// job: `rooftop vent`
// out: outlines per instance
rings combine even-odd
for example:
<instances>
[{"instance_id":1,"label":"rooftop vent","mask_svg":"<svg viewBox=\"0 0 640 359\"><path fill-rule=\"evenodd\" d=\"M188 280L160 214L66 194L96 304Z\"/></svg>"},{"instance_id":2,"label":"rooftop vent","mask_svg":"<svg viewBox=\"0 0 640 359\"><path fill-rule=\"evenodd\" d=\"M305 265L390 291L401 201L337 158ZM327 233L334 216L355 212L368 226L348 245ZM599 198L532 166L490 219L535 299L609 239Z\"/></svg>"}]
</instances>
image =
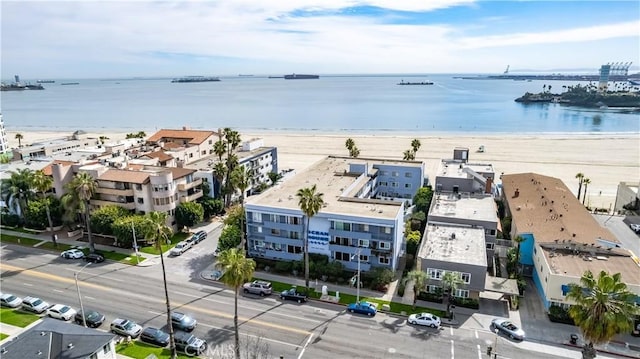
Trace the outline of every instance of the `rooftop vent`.
<instances>
[{"instance_id":1,"label":"rooftop vent","mask_svg":"<svg viewBox=\"0 0 640 359\"><path fill-rule=\"evenodd\" d=\"M75 348L74 347L73 343L69 343L67 346L68 350L69 349Z\"/></svg>"},{"instance_id":2,"label":"rooftop vent","mask_svg":"<svg viewBox=\"0 0 640 359\"><path fill-rule=\"evenodd\" d=\"M574 233L573 232L572 237L576 237L576 234Z\"/></svg>"},{"instance_id":3,"label":"rooftop vent","mask_svg":"<svg viewBox=\"0 0 640 359\"><path fill-rule=\"evenodd\" d=\"M451 233L451 237L449 238L454 239L456 238L456 237L455 233Z\"/></svg>"},{"instance_id":4,"label":"rooftop vent","mask_svg":"<svg viewBox=\"0 0 640 359\"><path fill-rule=\"evenodd\" d=\"M0 353L5 354L7 353L7 349L3 347L0 352Z\"/></svg>"}]
</instances>

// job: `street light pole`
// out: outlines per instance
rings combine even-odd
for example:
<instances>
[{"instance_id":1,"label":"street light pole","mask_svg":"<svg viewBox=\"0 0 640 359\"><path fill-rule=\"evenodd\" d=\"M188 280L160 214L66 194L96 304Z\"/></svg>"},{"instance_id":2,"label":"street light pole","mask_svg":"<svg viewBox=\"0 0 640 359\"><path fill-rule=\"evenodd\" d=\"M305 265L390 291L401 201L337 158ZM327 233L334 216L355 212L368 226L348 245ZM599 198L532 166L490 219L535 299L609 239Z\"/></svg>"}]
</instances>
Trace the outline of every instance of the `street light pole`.
<instances>
[{"instance_id":1,"label":"street light pole","mask_svg":"<svg viewBox=\"0 0 640 359\"><path fill-rule=\"evenodd\" d=\"M497 358L497 346L499 334L499 329L497 328L495 328L494 331L496 335L495 339L494 352L494 358Z\"/></svg>"},{"instance_id":2,"label":"street light pole","mask_svg":"<svg viewBox=\"0 0 640 359\"><path fill-rule=\"evenodd\" d=\"M357 290L357 298L356 303L359 303L360 291L360 275L361 271L360 256L362 248L360 247L359 247L356 254L358 259L357 270L356 284ZM353 259L353 256L350 258Z\"/></svg>"},{"instance_id":3,"label":"street light pole","mask_svg":"<svg viewBox=\"0 0 640 359\"><path fill-rule=\"evenodd\" d=\"M91 262L88 262L87 264L82 267L79 271L75 272L74 273L75 283L77 291L80 306L81 314L83 322L83 326L86 328L87 327L85 314L81 297L80 290L78 282L78 276L85 268L91 264Z\"/></svg>"}]
</instances>

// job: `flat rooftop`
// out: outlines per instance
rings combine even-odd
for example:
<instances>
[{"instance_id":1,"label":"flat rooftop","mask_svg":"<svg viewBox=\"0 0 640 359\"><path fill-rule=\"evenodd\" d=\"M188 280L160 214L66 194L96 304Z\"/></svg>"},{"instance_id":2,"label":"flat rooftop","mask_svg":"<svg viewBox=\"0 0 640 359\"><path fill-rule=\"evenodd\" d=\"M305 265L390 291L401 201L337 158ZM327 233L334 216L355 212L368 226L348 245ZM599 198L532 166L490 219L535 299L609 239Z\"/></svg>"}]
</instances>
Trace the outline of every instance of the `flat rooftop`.
<instances>
[{"instance_id":1,"label":"flat rooftop","mask_svg":"<svg viewBox=\"0 0 640 359\"><path fill-rule=\"evenodd\" d=\"M440 163L436 173L436 177L463 178L469 178L473 177L467 172L470 170L477 173L495 173L494 169L492 164L468 163L463 163L462 161L454 160L442 160Z\"/></svg>"},{"instance_id":2,"label":"flat rooftop","mask_svg":"<svg viewBox=\"0 0 640 359\"><path fill-rule=\"evenodd\" d=\"M213 168L218 161L218 157L214 154L210 154L199 160L185 164L184 167L193 169L202 170L209 170ZM234 152L238 158L238 162L241 163L247 159L255 156L259 154L269 152L276 147L273 146L264 146L248 151L239 150ZM225 157L223 155L223 161L225 161Z\"/></svg>"},{"instance_id":3,"label":"flat rooftop","mask_svg":"<svg viewBox=\"0 0 640 359\"><path fill-rule=\"evenodd\" d=\"M640 266L633 258L630 252L625 255L616 255L612 253L609 255L599 255L591 256L584 253L579 253L575 254L571 252L546 249L542 249L551 269L555 274L579 277L586 271L589 270L596 275L601 271L605 271L609 273L621 273L622 281L628 284L640 285ZM619 254L624 251L618 250Z\"/></svg>"},{"instance_id":4,"label":"flat rooftop","mask_svg":"<svg viewBox=\"0 0 640 359\"><path fill-rule=\"evenodd\" d=\"M473 196L463 193L458 194L452 193L435 193L433 199L434 203L431 208L429 213L429 217L436 216L441 217L465 219L470 220L498 222L497 208L494 199L490 196Z\"/></svg>"},{"instance_id":5,"label":"flat rooftop","mask_svg":"<svg viewBox=\"0 0 640 359\"><path fill-rule=\"evenodd\" d=\"M375 164L394 164L408 166L420 165L409 161L389 161L377 159L371 159L340 157L329 156L317 162L303 171L258 195L248 197L244 203L251 205L299 210L298 201L296 194L299 189L310 187L315 184L319 193L323 193L323 199L326 205L319 211L331 213L385 219L395 219L403 207L402 202L371 199L361 199L349 197L346 195L354 192L352 186L362 186L367 181L358 180L359 174L349 173L349 167L350 163L367 164L370 173L375 170L371 167Z\"/></svg>"},{"instance_id":6,"label":"flat rooftop","mask_svg":"<svg viewBox=\"0 0 640 359\"><path fill-rule=\"evenodd\" d=\"M461 263L487 267L485 236L484 229L439 225L428 225L420 248L418 252L418 257L424 259L443 261L457 263Z\"/></svg>"}]
</instances>

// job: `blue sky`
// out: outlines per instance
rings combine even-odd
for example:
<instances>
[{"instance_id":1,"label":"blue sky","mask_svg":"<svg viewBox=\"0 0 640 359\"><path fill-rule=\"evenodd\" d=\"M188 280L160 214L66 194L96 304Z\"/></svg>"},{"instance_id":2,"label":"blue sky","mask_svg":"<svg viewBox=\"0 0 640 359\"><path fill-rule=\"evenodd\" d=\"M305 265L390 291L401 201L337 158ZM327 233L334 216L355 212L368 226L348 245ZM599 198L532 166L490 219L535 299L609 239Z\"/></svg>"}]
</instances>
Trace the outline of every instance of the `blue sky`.
<instances>
[{"instance_id":1,"label":"blue sky","mask_svg":"<svg viewBox=\"0 0 640 359\"><path fill-rule=\"evenodd\" d=\"M501 73L508 64L513 72L595 72L602 63L634 61L633 71L638 71L640 60L640 1L484 1L462 0L271 0L167 1L20 1L2 0L0 4L1 34L1 77L6 80L19 73L24 78L93 78L147 76L214 75L307 73L330 74L393 73Z\"/></svg>"}]
</instances>

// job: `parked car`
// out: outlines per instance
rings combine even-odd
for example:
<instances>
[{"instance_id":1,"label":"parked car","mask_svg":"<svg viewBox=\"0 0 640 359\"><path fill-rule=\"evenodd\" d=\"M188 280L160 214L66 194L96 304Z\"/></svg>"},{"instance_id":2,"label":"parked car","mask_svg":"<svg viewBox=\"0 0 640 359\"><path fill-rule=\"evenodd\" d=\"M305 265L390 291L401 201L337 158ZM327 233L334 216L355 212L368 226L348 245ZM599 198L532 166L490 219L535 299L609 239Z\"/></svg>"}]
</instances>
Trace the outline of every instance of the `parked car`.
<instances>
[{"instance_id":1,"label":"parked car","mask_svg":"<svg viewBox=\"0 0 640 359\"><path fill-rule=\"evenodd\" d=\"M632 231L633 230L635 233L640 234L640 224L633 224L633 223L629 225Z\"/></svg>"},{"instance_id":2,"label":"parked car","mask_svg":"<svg viewBox=\"0 0 640 359\"><path fill-rule=\"evenodd\" d=\"M272 292L272 286L270 282L256 280L252 282L243 284L243 289L244 293L257 294L261 296L270 295Z\"/></svg>"},{"instance_id":3,"label":"parked car","mask_svg":"<svg viewBox=\"0 0 640 359\"><path fill-rule=\"evenodd\" d=\"M167 346L170 342L170 338L169 334L159 329L152 327L147 327L141 332L140 336L140 340L144 342L163 347Z\"/></svg>"},{"instance_id":4,"label":"parked car","mask_svg":"<svg viewBox=\"0 0 640 359\"><path fill-rule=\"evenodd\" d=\"M94 310L85 310L84 313L87 327L93 328L97 328L101 326L105 320L105 316L98 312ZM74 322L80 325L84 325L84 323L81 312L79 312L75 315Z\"/></svg>"},{"instance_id":5,"label":"parked car","mask_svg":"<svg viewBox=\"0 0 640 359\"><path fill-rule=\"evenodd\" d=\"M508 336L512 339L523 340L525 339L525 331L518 327L509 320L507 319L497 318L492 320L490 328L493 331L497 330L502 333Z\"/></svg>"},{"instance_id":6,"label":"parked car","mask_svg":"<svg viewBox=\"0 0 640 359\"><path fill-rule=\"evenodd\" d=\"M193 244L197 244L207 238L207 233L204 231L198 231L190 237L187 241Z\"/></svg>"},{"instance_id":7,"label":"parked car","mask_svg":"<svg viewBox=\"0 0 640 359\"><path fill-rule=\"evenodd\" d=\"M141 326L134 322L126 319L116 318L111 324L110 329L112 333L124 336L129 336L132 338L137 338L140 334L142 330Z\"/></svg>"},{"instance_id":8,"label":"parked car","mask_svg":"<svg viewBox=\"0 0 640 359\"><path fill-rule=\"evenodd\" d=\"M84 252L78 249L70 249L62 252L60 256L63 258L68 259L77 259L84 258Z\"/></svg>"},{"instance_id":9,"label":"parked car","mask_svg":"<svg viewBox=\"0 0 640 359\"><path fill-rule=\"evenodd\" d=\"M24 310L32 312L39 314L44 313L50 306L48 303L39 298L35 297L28 296L23 299L21 307Z\"/></svg>"},{"instance_id":10,"label":"parked car","mask_svg":"<svg viewBox=\"0 0 640 359\"><path fill-rule=\"evenodd\" d=\"M185 251L191 247L190 243L186 241L182 241L173 246L175 247L171 249L170 254L173 256L179 256L185 252Z\"/></svg>"},{"instance_id":11,"label":"parked car","mask_svg":"<svg viewBox=\"0 0 640 359\"><path fill-rule=\"evenodd\" d=\"M177 350L184 353L189 356L197 356L203 353L207 348L207 344L205 340L196 337L192 334L182 331L177 330L174 334L174 338L175 344Z\"/></svg>"},{"instance_id":12,"label":"parked car","mask_svg":"<svg viewBox=\"0 0 640 359\"><path fill-rule=\"evenodd\" d=\"M171 322L173 327L185 331L192 331L197 325L197 321L189 315L183 313L177 312L171 312Z\"/></svg>"},{"instance_id":13,"label":"parked car","mask_svg":"<svg viewBox=\"0 0 640 359\"><path fill-rule=\"evenodd\" d=\"M77 313L74 309L66 305L60 304L55 304L47 310L47 315L52 318L67 321L71 320Z\"/></svg>"},{"instance_id":14,"label":"parked car","mask_svg":"<svg viewBox=\"0 0 640 359\"><path fill-rule=\"evenodd\" d=\"M297 303L302 303L307 301L308 300L308 296L306 293L298 291L296 288L291 288L280 293L280 298L283 300L293 300L299 302Z\"/></svg>"},{"instance_id":15,"label":"parked car","mask_svg":"<svg viewBox=\"0 0 640 359\"><path fill-rule=\"evenodd\" d=\"M4 307L16 308L20 306L21 306L23 300L20 298L12 294L0 293L0 305Z\"/></svg>"},{"instance_id":16,"label":"parked car","mask_svg":"<svg viewBox=\"0 0 640 359\"><path fill-rule=\"evenodd\" d=\"M362 301L358 302L352 303L347 306L347 310L351 313L365 314L369 316L375 316L377 312L377 306L376 304L364 301Z\"/></svg>"},{"instance_id":17,"label":"parked car","mask_svg":"<svg viewBox=\"0 0 640 359\"><path fill-rule=\"evenodd\" d=\"M93 263L99 263L104 262L105 258L103 254L96 252L86 255L84 258L85 261Z\"/></svg>"},{"instance_id":18,"label":"parked car","mask_svg":"<svg viewBox=\"0 0 640 359\"><path fill-rule=\"evenodd\" d=\"M411 314L407 320L409 324L412 324L425 326L429 326L433 328L438 328L441 324L441 319L437 316L430 313L419 313L417 314Z\"/></svg>"}]
</instances>

